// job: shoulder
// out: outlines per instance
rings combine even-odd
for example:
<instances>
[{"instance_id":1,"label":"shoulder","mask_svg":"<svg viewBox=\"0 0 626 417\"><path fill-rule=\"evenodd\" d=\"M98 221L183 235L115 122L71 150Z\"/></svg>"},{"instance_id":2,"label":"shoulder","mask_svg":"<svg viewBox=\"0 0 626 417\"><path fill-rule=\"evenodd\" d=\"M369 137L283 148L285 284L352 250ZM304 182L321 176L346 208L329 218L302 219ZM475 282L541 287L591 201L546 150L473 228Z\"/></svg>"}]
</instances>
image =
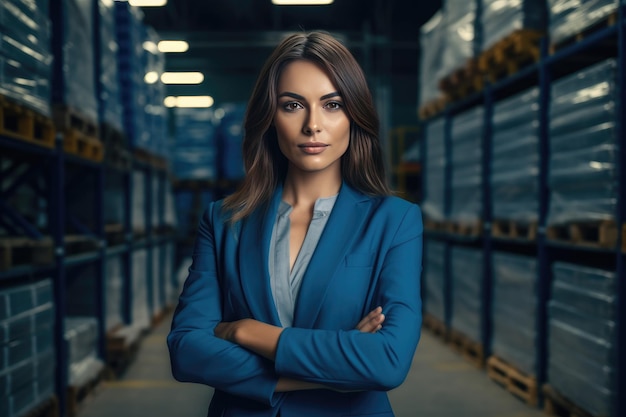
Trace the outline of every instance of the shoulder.
<instances>
[{"instance_id":1,"label":"shoulder","mask_svg":"<svg viewBox=\"0 0 626 417\"><path fill-rule=\"evenodd\" d=\"M404 241L409 240L421 235L423 231L422 213L418 205L396 196L384 196L380 197L370 197L372 212L371 217L374 222L382 222L385 226L386 232L394 234L394 240L399 241Z\"/></svg>"}]
</instances>

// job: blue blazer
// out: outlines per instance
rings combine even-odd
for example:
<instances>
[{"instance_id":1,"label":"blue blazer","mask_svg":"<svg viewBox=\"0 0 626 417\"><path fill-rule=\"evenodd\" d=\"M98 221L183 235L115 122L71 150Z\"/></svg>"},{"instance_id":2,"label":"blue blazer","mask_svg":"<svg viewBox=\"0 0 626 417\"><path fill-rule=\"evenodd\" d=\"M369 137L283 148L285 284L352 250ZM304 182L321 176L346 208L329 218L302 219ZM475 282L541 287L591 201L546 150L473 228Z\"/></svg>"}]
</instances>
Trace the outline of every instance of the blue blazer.
<instances>
[{"instance_id":1,"label":"blue blazer","mask_svg":"<svg viewBox=\"0 0 626 417\"><path fill-rule=\"evenodd\" d=\"M276 416L285 417L358 416L381 417L393 416L386 392L402 383L407 376L420 335L421 319L420 282L423 226L418 206L396 197L370 197L357 192L344 183L304 277L295 308L293 327L284 329L278 342L276 358L273 362L237 345L215 337L213 331L218 322L250 318L280 326L270 287L268 260L271 235L282 192L279 188L270 203L233 227L226 222L219 202L212 203L203 215L193 253L193 261L176 309L168 340L173 376L180 381L200 383L215 387L215 392L209 410L209 416ZM336 389L307 390L284 393L273 392L279 376L283 376L320 383ZM355 331L356 324L376 306L382 306L386 317L381 330L374 334Z\"/></svg>"}]
</instances>

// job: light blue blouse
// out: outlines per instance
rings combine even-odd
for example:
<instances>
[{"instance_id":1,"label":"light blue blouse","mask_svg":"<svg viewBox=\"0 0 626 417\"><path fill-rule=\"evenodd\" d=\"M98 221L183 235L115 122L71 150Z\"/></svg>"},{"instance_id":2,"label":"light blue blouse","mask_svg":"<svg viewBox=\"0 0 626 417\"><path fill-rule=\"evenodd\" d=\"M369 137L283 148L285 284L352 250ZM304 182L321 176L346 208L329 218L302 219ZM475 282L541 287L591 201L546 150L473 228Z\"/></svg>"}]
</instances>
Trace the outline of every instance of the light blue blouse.
<instances>
[{"instance_id":1,"label":"light blue blouse","mask_svg":"<svg viewBox=\"0 0 626 417\"><path fill-rule=\"evenodd\" d=\"M304 274L323 231L336 200L337 196L317 199L314 206L313 216L301 248L296 258L293 268L289 271L290 264L289 249L290 221L289 216L293 208L288 203L281 201L274 226L270 243L269 268L271 289L280 321L283 327L291 327L297 298Z\"/></svg>"}]
</instances>

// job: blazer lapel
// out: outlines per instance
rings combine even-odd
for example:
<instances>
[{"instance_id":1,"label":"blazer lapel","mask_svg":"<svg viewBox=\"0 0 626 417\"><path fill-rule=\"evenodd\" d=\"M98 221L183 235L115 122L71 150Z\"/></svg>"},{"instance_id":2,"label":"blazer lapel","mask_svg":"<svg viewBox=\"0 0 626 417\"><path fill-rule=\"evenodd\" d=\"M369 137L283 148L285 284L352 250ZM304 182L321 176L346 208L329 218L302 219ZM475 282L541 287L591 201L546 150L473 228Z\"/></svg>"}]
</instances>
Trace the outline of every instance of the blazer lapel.
<instances>
[{"instance_id":1,"label":"blazer lapel","mask_svg":"<svg viewBox=\"0 0 626 417\"><path fill-rule=\"evenodd\" d=\"M281 325L274 303L270 285L270 279L268 267L268 261L270 241L279 203L282 197L282 186L279 185L268 205L260 208L243 221L241 233L241 242L239 248L238 258L241 283L248 306L253 317L270 324Z\"/></svg>"},{"instance_id":2,"label":"blazer lapel","mask_svg":"<svg viewBox=\"0 0 626 417\"><path fill-rule=\"evenodd\" d=\"M344 258L356 235L355 231L360 229L366 216L367 211L360 203L369 201L368 197L357 193L344 183L336 201L330 216L311 259L303 279L296 303L294 315L294 327L310 328L314 325L327 289L338 265Z\"/></svg>"}]
</instances>

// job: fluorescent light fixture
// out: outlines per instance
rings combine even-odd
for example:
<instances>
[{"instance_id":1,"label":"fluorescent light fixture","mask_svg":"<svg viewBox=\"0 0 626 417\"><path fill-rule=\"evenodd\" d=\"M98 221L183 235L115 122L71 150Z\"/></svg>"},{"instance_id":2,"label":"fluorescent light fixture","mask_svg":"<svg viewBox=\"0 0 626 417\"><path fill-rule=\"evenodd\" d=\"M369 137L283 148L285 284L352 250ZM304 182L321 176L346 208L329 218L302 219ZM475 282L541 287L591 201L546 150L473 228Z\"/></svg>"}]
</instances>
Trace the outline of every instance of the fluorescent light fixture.
<instances>
[{"instance_id":1,"label":"fluorescent light fixture","mask_svg":"<svg viewBox=\"0 0 626 417\"><path fill-rule=\"evenodd\" d=\"M332 4L334 0L272 0L272 4L277 5L327 5Z\"/></svg>"},{"instance_id":2,"label":"fluorescent light fixture","mask_svg":"<svg viewBox=\"0 0 626 417\"><path fill-rule=\"evenodd\" d=\"M158 51L165 53L180 53L185 52L189 49L189 45L186 41L176 40L163 40L158 43Z\"/></svg>"},{"instance_id":3,"label":"fluorescent light fixture","mask_svg":"<svg viewBox=\"0 0 626 417\"><path fill-rule=\"evenodd\" d=\"M157 55L155 54L159 53L159 50L156 43L151 41L144 41L142 45L143 49L151 53Z\"/></svg>"},{"instance_id":4,"label":"fluorescent light fixture","mask_svg":"<svg viewBox=\"0 0 626 417\"><path fill-rule=\"evenodd\" d=\"M211 107L214 103L214 99L210 96L169 96L164 99L164 105L169 108L177 107L182 108L207 108Z\"/></svg>"},{"instance_id":5,"label":"fluorescent light fixture","mask_svg":"<svg viewBox=\"0 0 626 417\"><path fill-rule=\"evenodd\" d=\"M144 7L159 7L164 6L167 4L167 0L130 0L128 1L131 6Z\"/></svg>"},{"instance_id":6,"label":"fluorescent light fixture","mask_svg":"<svg viewBox=\"0 0 626 417\"><path fill-rule=\"evenodd\" d=\"M202 83L204 79L204 75L200 72L166 72L161 75L161 82L165 84L198 84Z\"/></svg>"},{"instance_id":7,"label":"fluorescent light fixture","mask_svg":"<svg viewBox=\"0 0 626 417\"><path fill-rule=\"evenodd\" d=\"M155 84L159 79L159 77L158 72L154 71L149 71L151 72L146 73L144 77L144 82L148 84Z\"/></svg>"}]
</instances>

